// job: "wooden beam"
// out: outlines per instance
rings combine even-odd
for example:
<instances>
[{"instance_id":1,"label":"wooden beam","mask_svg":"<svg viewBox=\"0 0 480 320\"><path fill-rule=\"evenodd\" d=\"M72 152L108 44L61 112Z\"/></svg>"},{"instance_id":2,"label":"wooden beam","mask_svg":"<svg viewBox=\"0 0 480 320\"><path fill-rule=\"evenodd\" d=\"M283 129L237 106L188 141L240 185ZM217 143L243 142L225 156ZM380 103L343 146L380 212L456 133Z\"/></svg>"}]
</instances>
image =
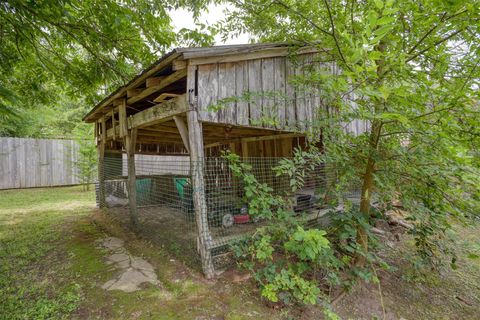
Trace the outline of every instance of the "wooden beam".
<instances>
[{"instance_id":1,"label":"wooden beam","mask_svg":"<svg viewBox=\"0 0 480 320\"><path fill-rule=\"evenodd\" d=\"M204 157L201 125L198 119L197 111L192 110L188 112L187 118L188 120L189 146L190 145L191 172L193 189L193 198L198 236L199 241L198 246L200 253L203 271L207 278L212 278L214 274L214 268L210 248L211 236L209 230L207 214L207 208L205 194L205 186L203 173Z\"/></svg>"},{"instance_id":2,"label":"wooden beam","mask_svg":"<svg viewBox=\"0 0 480 320\"><path fill-rule=\"evenodd\" d=\"M122 98L123 102L120 106L119 104L119 136L122 138L126 136L128 132L127 131L128 129L126 111L126 100Z\"/></svg>"},{"instance_id":3,"label":"wooden beam","mask_svg":"<svg viewBox=\"0 0 480 320\"><path fill-rule=\"evenodd\" d=\"M138 133L139 137L140 135L149 137L164 138L162 137L171 138L176 138L182 142L181 137L179 132L164 132L152 131L148 130L141 128L143 129L139 129Z\"/></svg>"},{"instance_id":4,"label":"wooden beam","mask_svg":"<svg viewBox=\"0 0 480 320\"><path fill-rule=\"evenodd\" d=\"M143 83L145 79L154 75L167 67L171 64L173 60L177 59L180 55L180 53L174 53L162 59L157 64L146 70L139 76L133 80L126 86L121 87L110 97L106 99L99 104L84 117L84 120L88 122L93 122L97 117L97 113L104 107L112 103L113 100L120 98L125 96L127 89L132 89L137 87Z\"/></svg>"},{"instance_id":5,"label":"wooden beam","mask_svg":"<svg viewBox=\"0 0 480 320\"><path fill-rule=\"evenodd\" d=\"M137 129L131 129L125 137L125 148L127 152L127 157L128 179L127 183L128 191L129 210L130 220L132 225L135 230L138 225L137 205L136 196L136 179L135 156L136 139L137 133Z\"/></svg>"},{"instance_id":6,"label":"wooden beam","mask_svg":"<svg viewBox=\"0 0 480 320\"><path fill-rule=\"evenodd\" d=\"M125 98L118 98L120 99L115 99L112 103L112 104L114 107L117 106L121 105L123 103L124 99Z\"/></svg>"},{"instance_id":7,"label":"wooden beam","mask_svg":"<svg viewBox=\"0 0 480 320\"><path fill-rule=\"evenodd\" d=\"M208 56L202 57L195 57L191 54L184 54L184 58L189 58L189 65L213 64L214 63L223 63L239 61L252 60L277 57L286 56L292 53L292 49L285 47L280 47L276 48L272 48L251 52L244 53L242 52L233 54L233 53L221 55ZM318 48L314 47L306 47L296 51L295 53L300 55L305 54L319 52Z\"/></svg>"},{"instance_id":8,"label":"wooden beam","mask_svg":"<svg viewBox=\"0 0 480 320\"><path fill-rule=\"evenodd\" d=\"M192 185L192 192L198 236L198 247L201 258L203 272L208 279L214 277L214 267L210 248L210 244L213 240L209 230L206 197L206 192L204 180L204 155L202 125L198 119L198 112L196 106L196 102L193 95L189 93L188 102L188 109L187 116L188 136L190 151L190 165ZM188 66L187 91L192 94L196 79L194 75L196 67Z\"/></svg>"},{"instance_id":9,"label":"wooden beam","mask_svg":"<svg viewBox=\"0 0 480 320\"><path fill-rule=\"evenodd\" d=\"M127 89L127 98L129 98L135 96L136 96L142 92L144 90L141 88L136 88L134 89Z\"/></svg>"},{"instance_id":10,"label":"wooden beam","mask_svg":"<svg viewBox=\"0 0 480 320\"><path fill-rule=\"evenodd\" d=\"M141 92L141 93L134 97L128 99L127 102L130 105L143 99L157 92L171 84L181 79L182 78L186 77L187 71L186 73L186 68L182 70L176 71L173 73L167 76L163 79L156 85L148 87Z\"/></svg>"},{"instance_id":11,"label":"wooden beam","mask_svg":"<svg viewBox=\"0 0 480 320\"><path fill-rule=\"evenodd\" d=\"M128 120L126 116L126 104L119 105L119 129L115 129L114 133L113 128L107 129L107 138L112 138L118 131L120 137L124 137L128 129L139 128L152 131L167 132L178 134L178 129L175 127L162 127L160 130L155 127L148 127L154 124L171 120L173 116L181 114L187 111L186 96L185 94L161 103L132 115Z\"/></svg>"},{"instance_id":12,"label":"wooden beam","mask_svg":"<svg viewBox=\"0 0 480 320\"><path fill-rule=\"evenodd\" d=\"M141 128L145 131L163 133L174 133L178 135L179 133L177 128L175 127L162 126L154 125L156 126L151 126L143 128Z\"/></svg>"},{"instance_id":13,"label":"wooden beam","mask_svg":"<svg viewBox=\"0 0 480 320\"><path fill-rule=\"evenodd\" d=\"M176 71L178 70L185 69L187 66L187 60L183 60L177 59L178 60L174 60L172 64L172 70Z\"/></svg>"},{"instance_id":14,"label":"wooden beam","mask_svg":"<svg viewBox=\"0 0 480 320\"><path fill-rule=\"evenodd\" d=\"M159 76L155 77L151 77L146 79L145 84L146 88L149 88L154 86L158 86L165 77L166 76Z\"/></svg>"},{"instance_id":15,"label":"wooden beam","mask_svg":"<svg viewBox=\"0 0 480 320\"><path fill-rule=\"evenodd\" d=\"M140 143L150 144L171 143L179 144L180 146L184 147L183 141L179 138L166 138L168 137L158 138L146 136L138 136L137 140L139 144Z\"/></svg>"},{"instance_id":16,"label":"wooden beam","mask_svg":"<svg viewBox=\"0 0 480 320\"><path fill-rule=\"evenodd\" d=\"M182 139L182 140L187 151L190 153L190 150L188 136L188 131L187 126L186 126L184 121L181 117L175 116L173 118L175 122Z\"/></svg>"},{"instance_id":17,"label":"wooden beam","mask_svg":"<svg viewBox=\"0 0 480 320\"><path fill-rule=\"evenodd\" d=\"M179 94L167 93L162 93L156 98L152 101L159 103L163 101L168 98L173 98L179 96Z\"/></svg>"},{"instance_id":18,"label":"wooden beam","mask_svg":"<svg viewBox=\"0 0 480 320\"><path fill-rule=\"evenodd\" d=\"M305 136L305 134L289 133L285 134L277 134L265 136L255 137L241 138L242 142L261 141L273 140L280 139L290 138L303 137Z\"/></svg>"},{"instance_id":19,"label":"wooden beam","mask_svg":"<svg viewBox=\"0 0 480 320\"><path fill-rule=\"evenodd\" d=\"M97 145L98 161L98 177L99 187L98 191L99 199L99 207L101 208L105 208L106 206L105 193L105 181L104 162L105 144L105 140L100 140Z\"/></svg>"},{"instance_id":20,"label":"wooden beam","mask_svg":"<svg viewBox=\"0 0 480 320\"><path fill-rule=\"evenodd\" d=\"M105 115L103 115L100 121L101 121L101 139L104 143L107 139L106 124Z\"/></svg>"},{"instance_id":21,"label":"wooden beam","mask_svg":"<svg viewBox=\"0 0 480 320\"><path fill-rule=\"evenodd\" d=\"M166 121L171 119L175 115L181 114L187 110L186 96L184 95L178 97L164 102L144 110L135 114L131 118L131 123L129 128L140 128L149 126L160 121Z\"/></svg>"},{"instance_id":22,"label":"wooden beam","mask_svg":"<svg viewBox=\"0 0 480 320\"><path fill-rule=\"evenodd\" d=\"M115 113L115 109L112 109L111 113L112 125L113 139L115 142L116 138L116 124ZM107 132L107 138L108 136L108 130Z\"/></svg>"},{"instance_id":23,"label":"wooden beam","mask_svg":"<svg viewBox=\"0 0 480 320\"><path fill-rule=\"evenodd\" d=\"M239 138L229 139L225 139L209 144L205 145L204 148L208 148L215 147L232 143L241 143L242 147L242 155L244 147L248 142L259 141L268 141L282 139L301 137L306 136L303 134L286 133L288 134L274 134L265 136L255 137ZM248 150L244 155L248 156ZM205 139L209 137L207 136ZM215 138L210 138L213 139Z\"/></svg>"},{"instance_id":24,"label":"wooden beam","mask_svg":"<svg viewBox=\"0 0 480 320\"><path fill-rule=\"evenodd\" d=\"M241 141L242 158L248 158L249 155L248 150L248 145L247 141Z\"/></svg>"},{"instance_id":25,"label":"wooden beam","mask_svg":"<svg viewBox=\"0 0 480 320\"><path fill-rule=\"evenodd\" d=\"M95 121L94 126L94 136L95 144L97 147L99 142L98 125L98 121Z\"/></svg>"}]
</instances>

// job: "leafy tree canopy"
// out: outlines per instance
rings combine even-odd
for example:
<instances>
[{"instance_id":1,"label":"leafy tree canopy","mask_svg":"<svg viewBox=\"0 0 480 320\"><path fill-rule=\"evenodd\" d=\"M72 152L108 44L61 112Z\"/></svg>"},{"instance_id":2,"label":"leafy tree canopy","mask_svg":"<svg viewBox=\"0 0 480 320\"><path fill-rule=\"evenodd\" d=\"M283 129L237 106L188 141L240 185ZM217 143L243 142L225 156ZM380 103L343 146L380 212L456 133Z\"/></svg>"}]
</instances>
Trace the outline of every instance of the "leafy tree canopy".
<instances>
[{"instance_id":1,"label":"leafy tree canopy","mask_svg":"<svg viewBox=\"0 0 480 320\"><path fill-rule=\"evenodd\" d=\"M127 81L132 75L149 65L169 48L184 41L190 44L210 44L213 38L202 30L182 30L179 37L174 33L167 10L179 5L187 6L188 2L142 0L138 1L91 1L69 0L25 1L21 0L0 3L0 99L0 135L41 136L52 134L61 135L71 131L71 125L62 128L63 121L78 121L85 110L86 106L90 106L103 95Z\"/></svg>"},{"instance_id":2,"label":"leafy tree canopy","mask_svg":"<svg viewBox=\"0 0 480 320\"><path fill-rule=\"evenodd\" d=\"M321 154L325 162L334 164L338 170L338 188L359 184L361 191L361 201L358 210L364 223L356 223L356 244L360 250L353 261L356 266L365 266L369 261L369 250L372 201L377 199L386 210L399 200L408 212L413 227L411 231L418 249L417 265L439 266L446 261L444 253L451 253L455 262L455 253L450 251L446 242L452 222L459 218L478 216L480 175L479 167L480 123L479 90L480 74L480 1L453 1L423 0L419 1L371 0L364 1L306 0L232 0L227 2L233 5L226 18L218 26L225 36L237 32L248 32L261 41L287 41L319 47L321 54L316 58L325 68L312 68L307 75L294 77L294 82L306 90L321 88L322 99L334 112L322 115L319 121L307 124L314 129L311 139L315 142L321 140L326 152ZM356 119L369 122L369 130L359 135L350 134L344 127ZM333 69L337 76L331 76Z\"/></svg>"}]
</instances>

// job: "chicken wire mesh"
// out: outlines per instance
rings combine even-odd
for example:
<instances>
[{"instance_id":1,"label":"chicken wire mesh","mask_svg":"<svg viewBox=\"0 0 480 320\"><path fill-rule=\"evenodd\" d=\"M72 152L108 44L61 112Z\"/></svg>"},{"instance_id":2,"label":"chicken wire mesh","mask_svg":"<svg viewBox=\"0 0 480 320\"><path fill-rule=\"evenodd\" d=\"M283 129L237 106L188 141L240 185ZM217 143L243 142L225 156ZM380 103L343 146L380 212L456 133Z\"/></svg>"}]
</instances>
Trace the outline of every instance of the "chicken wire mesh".
<instances>
[{"instance_id":1,"label":"chicken wire mesh","mask_svg":"<svg viewBox=\"0 0 480 320\"><path fill-rule=\"evenodd\" d=\"M221 157L207 157L198 164L203 170L204 187L200 189L193 186L191 171L191 162L189 157L181 156L163 156L135 155L136 183L135 187L139 225L138 232L145 238L156 244L165 247L172 253L194 267L200 267L199 253L200 245L193 194L198 191L205 200L206 222L202 228L206 248L211 254L215 269L222 269L233 261L229 245L233 242L247 236L267 222L253 218L249 213L249 205L245 193L242 179L234 176L227 160ZM282 158L263 158L248 158L241 160L251 165L253 174L260 183L265 183L273 189L274 194L284 196L291 204L292 213L314 226L329 209L329 190L335 186L335 175L333 169L320 164L306 176L303 188L292 192L289 178L285 176L277 176L272 169L277 166ZM105 157L103 168L98 180L104 182L97 185L97 199L99 206L106 208L109 214L127 226L129 222L128 193L128 172L126 155L117 155ZM359 199L358 188L352 187L345 195L345 199L355 202ZM101 197L100 184L104 185L104 191Z\"/></svg>"}]
</instances>

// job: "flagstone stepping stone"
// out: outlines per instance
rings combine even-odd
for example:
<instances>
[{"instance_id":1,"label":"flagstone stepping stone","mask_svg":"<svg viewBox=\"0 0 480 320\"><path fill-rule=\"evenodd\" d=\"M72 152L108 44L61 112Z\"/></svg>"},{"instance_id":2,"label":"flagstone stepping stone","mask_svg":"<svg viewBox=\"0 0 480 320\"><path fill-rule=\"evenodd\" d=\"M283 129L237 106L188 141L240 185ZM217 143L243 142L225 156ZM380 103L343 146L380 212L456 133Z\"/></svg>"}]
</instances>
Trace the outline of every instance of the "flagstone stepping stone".
<instances>
[{"instance_id":1,"label":"flagstone stepping stone","mask_svg":"<svg viewBox=\"0 0 480 320\"><path fill-rule=\"evenodd\" d=\"M146 260L140 257L131 256L125 248L123 240L113 237L109 237L98 241L100 247L105 249L111 253L106 258L106 263L113 266L119 270L119 273L115 278L108 281L101 287L106 290L120 290L126 292L133 292L141 289L141 284L145 283L149 283L153 285L160 285L153 266Z\"/></svg>"}]
</instances>

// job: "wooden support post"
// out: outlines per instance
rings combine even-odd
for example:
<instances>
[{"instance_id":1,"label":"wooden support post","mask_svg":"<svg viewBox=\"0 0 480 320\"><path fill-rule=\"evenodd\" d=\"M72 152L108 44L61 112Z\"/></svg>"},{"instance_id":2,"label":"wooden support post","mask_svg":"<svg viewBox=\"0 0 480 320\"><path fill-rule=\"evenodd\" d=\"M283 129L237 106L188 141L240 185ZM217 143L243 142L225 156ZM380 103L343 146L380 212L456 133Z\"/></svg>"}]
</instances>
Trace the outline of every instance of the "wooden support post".
<instances>
[{"instance_id":1,"label":"wooden support post","mask_svg":"<svg viewBox=\"0 0 480 320\"><path fill-rule=\"evenodd\" d=\"M182 118L178 116L174 116L173 118L176 124L178 130L180 134L185 147L188 153L190 153L190 150L188 136L188 131L187 127L184 122Z\"/></svg>"},{"instance_id":2,"label":"wooden support post","mask_svg":"<svg viewBox=\"0 0 480 320\"><path fill-rule=\"evenodd\" d=\"M203 272L207 278L212 278L214 275L214 268L210 248L212 240L209 230L207 215L207 207L205 195L204 168L204 162L203 137L201 124L198 120L198 115L196 110L192 110L187 113L188 132L190 151L192 184L193 188L193 197L195 212L196 223L198 232L199 245L198 245L201 257Z\"/></svg>"},{"instance_id":3,"label":"wooden support post","mask_svg":"<svg viewBox=\"0 0 480 320\"><path fill-rule=\"evenodd\" d=\"M129 209L130 220L134 229L136 229L138 225L137 205L136 196L136 178L135 157L136 139L137 133L137 129L128 130L128 131L124 141L125 147L127 154L127 160L128 176L127 187L128 191Z\"/></svg>"},{"instance_id":4,"label":"wooden support post","mask_svg":"<svg viewBox=\"0 0 480 320\"><path fill-rule=\"evenodd\" d=\"M119 134L121 138L124 138L127 134L128 127L127 123L126 110L126 101L127 100L123 99L122 104L119 105Z\"/></svg>"},{"instance_id":5,"label":"wooden support post","mask_svg":"<svg viewBox=\"0 0 480 320\"><path fill-rule=\"evenodd\" d=\"M103 115L101 119L101 139L104 143L105 144L107 139L107 135L106 124L105 115Z\"/></svg>"},{"instance_id":6,"label":"wooden support post","mask_svg":"<svg viewBox=\"0 0 480 320\"><path fill-rule=\"evenodd\" d=\"M245 162L246 158L248 158L249 154L248 156L248 142L246 140L242 139L241 141L242 157Z\"/></svg>"},{"instance_id":7,"label":"wooden support post","mask_svg":"<svg viewBox=\"0 0 480 320\"><path fill-rule=\"evenodd\" d=\"M104 162L104 158L106 138L105 137L104 132L106 132L105 120L103 116L98 125L98 127L101 131L99 135L99 141L97 145L98 157L98 177L99 187L98 191L99 201L99 208L106 208L105 191L105 183Z\"/></svg>"},{"instance_id":8,"label":"wooden support post","mask_svg":"<svg viewBox=\"0 0 480 320\"><path fill-rule=\"evenodd\" d=\"M115 113L115 109L117 108L113 108L111 112L112 125L113 133L113 141L116 141L116 126Z\"/></svg>"}]
</instances>

